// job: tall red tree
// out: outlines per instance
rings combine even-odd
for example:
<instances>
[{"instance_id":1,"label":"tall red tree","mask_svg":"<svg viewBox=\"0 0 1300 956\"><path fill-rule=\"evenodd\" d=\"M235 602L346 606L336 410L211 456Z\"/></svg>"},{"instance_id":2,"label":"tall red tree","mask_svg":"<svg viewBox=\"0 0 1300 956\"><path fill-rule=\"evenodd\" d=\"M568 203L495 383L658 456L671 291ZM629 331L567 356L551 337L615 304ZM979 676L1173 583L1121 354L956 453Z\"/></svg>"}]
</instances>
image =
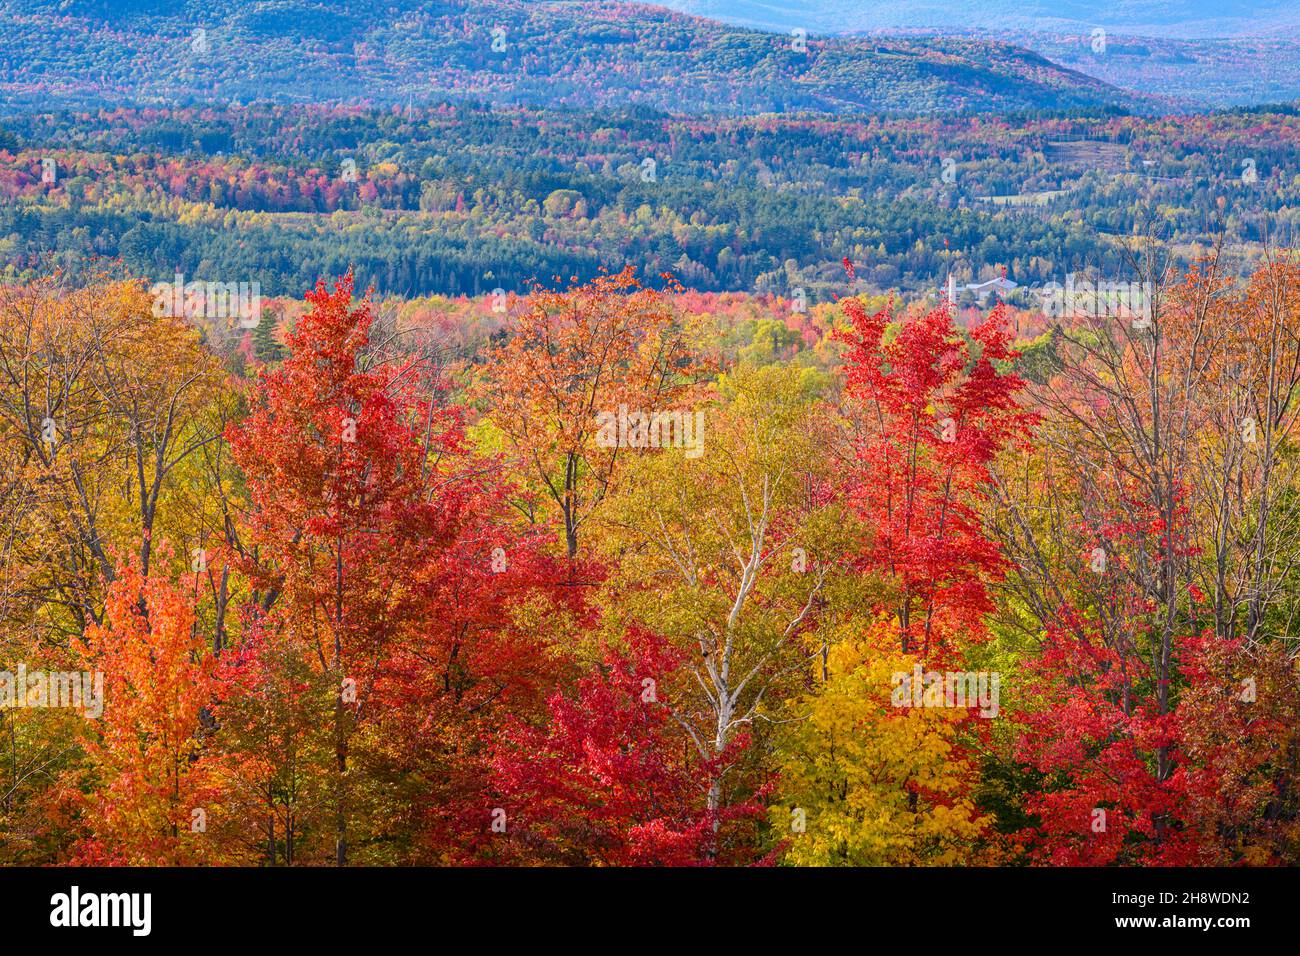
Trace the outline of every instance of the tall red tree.
<instances>
[{"instance_id":1,"label":"tall red tree","mask_svg":"<svg viewBox=\"0 0 1300 956\"><path fill-rule=\"evenodd\" d=\"M275 610L283 637L304 647L333 685L336 863L346 863L349 808L349 752L356 727L368 715L375 681L393 647L419 627L429 607L418 583L441 542L438 511L424 493L431 456L460 447L460 424L448 410L432 408L412 394L410 362L389 361L369 349L373 314L368 301L354 307L351 274L328 289L322 281L306 298L310 308L286 339L292 353L277 369L261 378L249 418L228 434L236 460L248 476L251 503L250 524L263 607Z\"/></svg>"},{"instance_id":2,"label":"tall red tree","mask_svg":"<svg viewBox=\"0 0 1300 956\"><path fill-rule=\"evenodd\" d=\"M980 510L988 498L989 465L999 452L1026 438L1033 419L1015 400L1023 382L1006 368L1015 354L1003 309L999 307L967 331L956 328L948 311L942 308L903 321L891 330L892 315L884 311L869 315L856 299L844 303L850 326L840 337L849 345L845 356L852 452L847 491L856 508L876 531L859 556L861 568L887 574L898 583L892 610L897 618L902 651L926 655L951 650L956 639L977 640L987 633L984 618L993 608L987 585L1000 573L1004 557L984 531Z\"/></svg>"}]
</instances>

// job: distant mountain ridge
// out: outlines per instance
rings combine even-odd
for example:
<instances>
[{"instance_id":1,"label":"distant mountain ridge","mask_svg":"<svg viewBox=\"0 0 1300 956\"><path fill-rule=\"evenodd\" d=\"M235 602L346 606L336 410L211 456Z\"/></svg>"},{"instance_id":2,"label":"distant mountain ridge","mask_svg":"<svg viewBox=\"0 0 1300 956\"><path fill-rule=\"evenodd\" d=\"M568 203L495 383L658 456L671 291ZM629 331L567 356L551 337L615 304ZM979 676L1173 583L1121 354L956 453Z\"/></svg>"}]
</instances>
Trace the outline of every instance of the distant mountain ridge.
<instances>
[{"instance_id":1,"label":"distant mountain ridge","mask_svg":"<svg viewBox=\"0 0 1300 956\"><path fill-rule=\"evenodd\" d=\"M1237 37L1277 37L1300 32L1300 5L1291 0L783 0L657 0L669 8L755 28L785 31L796 27L819 33L844 33L922 29L954 32L981 31L1000 32L1087 33L1097 28L1141 36L1190 39L1221 39Z\"/></svg>"},{"instance_id":2,"label":"distant mountain ridge","mask_svg":"<svg viewBox=\"0 0 1300 956\"><path fill-rule=\"evenodd\" d=\"M670 8L788 36L795 29L824 35L971 36L1007 42L1035 51L1052 62L1130 91L1167 97L1193 109L1288 102L1300 98L1300 3L1295 0L1228 0L1212 3L1201 0L1129 0L1117 3L1074 0L1047 3L1036 0L902 0L886 3L869 0L802 0L787 2L758 2L754 0L658 0Z\"/></svg>"},{"instance_id":3,"label":"distant mountain ridge","mask_svg":"<svg viewBox=\"0 0 1300 956\"><path fill-rule=\"evenodd\" d=\"M462 97L496 102L575 107L639 105L678 112L756 113L795 110L926 115L1016 110L1150 109L1153 101L1056 64L1029 50L989 38L808 38L806 44L796 38L737 27L640 4L509 0L389 0L372 8L343 0L206 0L0 0L0 99L12 109L47 109L53 106L175 105L236 101L404 104Z\"/></svg>"}]
</instances>

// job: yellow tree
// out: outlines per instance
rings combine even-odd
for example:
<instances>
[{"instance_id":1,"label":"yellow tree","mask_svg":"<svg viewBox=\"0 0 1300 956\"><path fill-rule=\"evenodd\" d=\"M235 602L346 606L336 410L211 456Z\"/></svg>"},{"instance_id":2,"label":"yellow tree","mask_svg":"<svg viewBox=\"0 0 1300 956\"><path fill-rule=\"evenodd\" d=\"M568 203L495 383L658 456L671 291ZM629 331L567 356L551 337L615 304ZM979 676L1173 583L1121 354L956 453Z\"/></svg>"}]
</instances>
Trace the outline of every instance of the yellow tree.
<instances>
[{"instance_id":1,"label":"yellow tree","mask_svg":"<svg viewBox=\"0 0 1300 956\"><path fill-rule=\"evenodd\" d=\"M969 797L977 780L977 769L966 755L961 735L969 712L951 707L897 707L898 674L910 678L920 657L898 650L898 622L884 618L861 636L849 636L831 646L817 691L790 702L787 710L802 717L782 726L777 750L782 756L779 774L781 799L770 811L774 828L787 842L784 860L795 865L903 866L952 865L972 861L990 831L991 817L978 811Z\"/></svg>"},{"instance_id":2,"label":"yellow tree","mask_svg":"<svg viewBox=\"0 0 1300 956\"><path fill-rule=\"evenodd\" d=\"M113 550L136 553L143 574L150 573L155 536L188 543L196 538L190 521L166 503L191 495L186 470L197 464L197 452L221 441L220 424L212 409L229 399L221 365L203 348L200 332L180 316L154 315L153 300L140 283L101 280L74 288L53 279L0 290L0 434L30 495L30 522L24 532L31 545L14 557L40 569L27 596L32 604L66 608L64 637L98 618L102 601L102 582L115 579ZM191 548L186 548L182 564L192 564Z\"/></svg>"},{"instance_id":3,"label":"yellow tree","mask_svg":"<svg viewBox=\"0 0 1300 956\"><path fill-rule=\"evenodd\" d=\"M689 653L692 662L673 713L703 760L716 766L703 794L709 812L723 812L731 791L751 789L754 781L737 780L735 746L777 720L780 701L803 675L807 661L823 653L815 625L832 583L835 557L851 534L852 523L830 500L824 456L817 454L825 431L813 397L804 390L799 369L771 366L761 369L743 366L721 380L721 400L698 411L700 447L643 453L630 462L600 521L602 550L616 569L602 598L613 634L634 623L666 636Z\"/></svg>"}]
</instances>

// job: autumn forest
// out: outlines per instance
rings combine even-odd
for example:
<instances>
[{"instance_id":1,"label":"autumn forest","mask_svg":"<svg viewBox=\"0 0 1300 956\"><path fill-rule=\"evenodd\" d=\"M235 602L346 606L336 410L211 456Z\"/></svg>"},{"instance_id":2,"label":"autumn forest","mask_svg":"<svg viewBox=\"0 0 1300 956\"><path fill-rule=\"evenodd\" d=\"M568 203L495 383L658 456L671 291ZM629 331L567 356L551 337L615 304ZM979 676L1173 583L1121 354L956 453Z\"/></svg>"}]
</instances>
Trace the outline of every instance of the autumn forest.
<instances>
[{"instance_id":1,"label":"autumn forest","mask_svg":"<svg viewBox=\"0 0 1300 956\"><path fill-rule=\"evenodd\" d=\"M1149 318L1102 316L1054 326L1038 383L1026 377L1007 309L872 308L853 297L824 310L827 328L783 348L727 350L717 324L680 310L674 281L642 286L630 270L517 299L476 361L457 360L438 328L383 312L345 277L313 288L275 356L232 376L185 317L161 315L140 283L108 277L75 288L54 278L4 292L4 648L31 672L102 674L102 715L30 705L5 710L4 853L20 862L705 864L1278 863L1296 859L1296 683L1287 637L1295 626L1297 266L1280 259L1237 281L1207 265L1161 285Z\"/></svg>"},{"instance_id":2,"label":"autumn forest","mask_svg":"<svg viewBox=\"0 0 1300 956\"><path fill-rule=\"evenodd\" d=\"M343 72L310 102L199 102L239 61L214 31L222 75L149 76L135 100L122 94L146 65L117 66L49 108L31 103L65 55L23 40L31 62L2 72L11 101L0 116L0 864L27 867L1262 867L1300 864L1300 263L1294 251L1300 172L1295 103L1188 112L973 41L981 93L950 114L933 106L975 66L917 39L919 61L861 38L812 53L914 79L924 95L871 74L898 102L836 106L862 75L830 59L757 102L764 59L728 97L726 76L769 35L710 24L692 41L694 17L655 10L654 31L584 34L564 5L504 4L503 45L560 19L587 48L519 54L528 82L498 103L493 47L445 55L472 95L406 105L373 44L356 55L385 93L346 103ZM637 101L625 89L658 88L683 50L721 73L694 74L701 102ZM555 84L594 75L605 54L628 68L591 103L551 102ZM275 20L276 55L334 56L308 39Z\"/></svg>"}]
</instances>

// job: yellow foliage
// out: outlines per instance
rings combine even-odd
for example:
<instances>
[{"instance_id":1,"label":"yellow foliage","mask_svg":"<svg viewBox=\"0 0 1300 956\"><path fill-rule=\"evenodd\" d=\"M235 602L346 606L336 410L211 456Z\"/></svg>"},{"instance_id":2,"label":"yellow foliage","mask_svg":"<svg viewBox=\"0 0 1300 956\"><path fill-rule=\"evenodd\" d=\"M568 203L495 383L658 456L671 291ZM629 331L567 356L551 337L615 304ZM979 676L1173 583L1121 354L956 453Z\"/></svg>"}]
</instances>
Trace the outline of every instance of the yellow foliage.
<instances>
[{"instance_id":1,"label":"yellow foliage","mask_svg":"<svg viewBox=\"0 0 1300 956\"><path fill-rule=\"evenodd\" d=\"M881 620L864 637L843 640L829 648L825 679L818 691L794 703L794 710L807 717L785 725L780 804L772 808L773 822L787 837L786 862L798 865L954 865L991 861L977 858L982 840L990 836L991 817L980 813L969 798L977 770L959 748L960 723L968 716L964 709L891 706L894 674L911 672L918 658L890 648L897 630Z\"/></svg>"}]
</instances>

